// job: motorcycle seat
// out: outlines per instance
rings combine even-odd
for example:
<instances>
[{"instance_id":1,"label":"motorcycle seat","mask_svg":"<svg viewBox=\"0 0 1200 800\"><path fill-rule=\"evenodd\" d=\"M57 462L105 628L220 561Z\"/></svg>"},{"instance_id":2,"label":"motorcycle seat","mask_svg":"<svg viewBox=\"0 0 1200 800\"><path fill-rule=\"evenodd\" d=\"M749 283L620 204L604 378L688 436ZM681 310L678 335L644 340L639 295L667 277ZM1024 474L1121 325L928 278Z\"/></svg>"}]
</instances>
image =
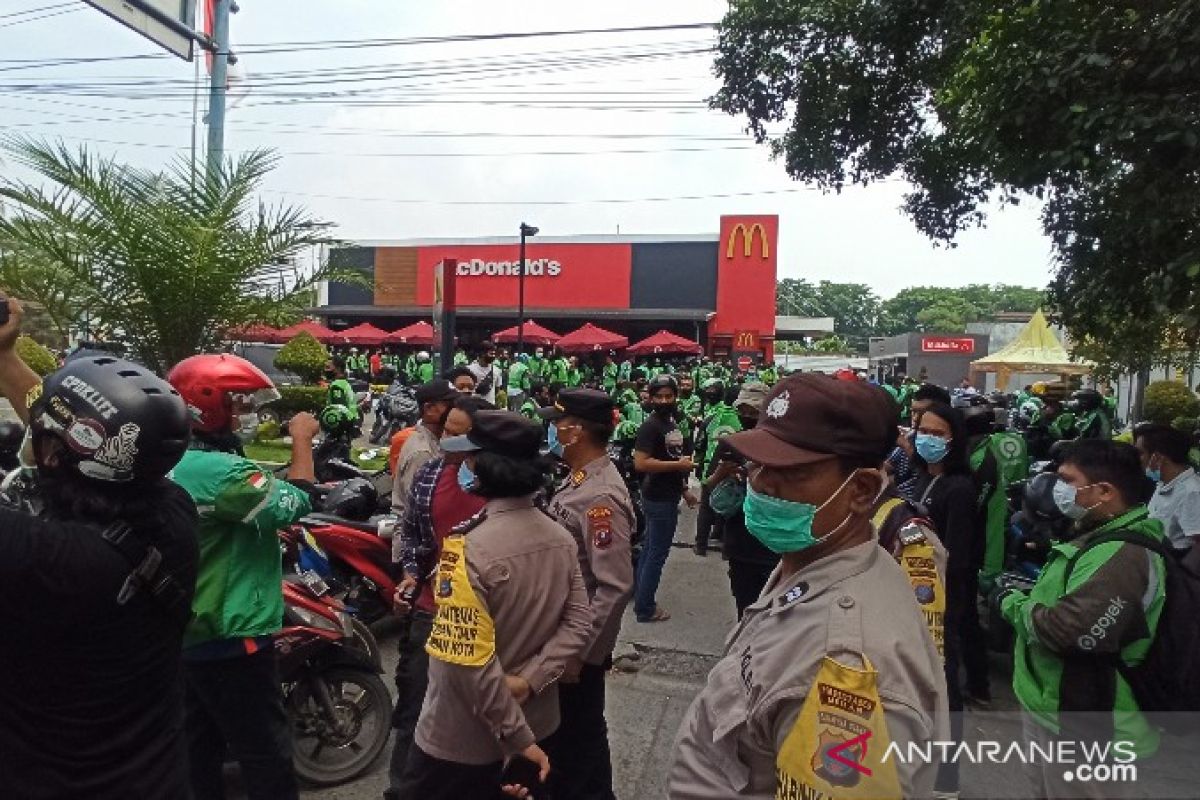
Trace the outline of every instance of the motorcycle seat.
<instances>
[{"instance_id":1,"label":"motorcycle seat","mask_svg":"<svg viewBox=\"0 0 1200 800\"><path fill-rule=\"evenodd\" d=\"M351 520L329 514L315 512L309 514L304 517L305 521L325 523L326 524L334 524L353 529L376 536L378 535L378 529L375 523Z\"/></svg>"}]
</instances>

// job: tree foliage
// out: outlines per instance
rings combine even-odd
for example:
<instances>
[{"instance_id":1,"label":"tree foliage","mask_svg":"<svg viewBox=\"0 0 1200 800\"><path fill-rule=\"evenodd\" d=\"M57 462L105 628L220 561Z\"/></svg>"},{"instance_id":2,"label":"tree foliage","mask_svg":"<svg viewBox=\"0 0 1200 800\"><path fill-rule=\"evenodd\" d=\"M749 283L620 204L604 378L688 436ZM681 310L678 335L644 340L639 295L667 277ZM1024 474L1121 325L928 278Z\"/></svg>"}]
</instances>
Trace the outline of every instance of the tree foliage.
<instances>
[{"instance_id":1,"label":"tree foliage","mask_svg":"<svg viewBox=\"0 0 1200 800\"><path fill-rule=\"evenodd\" d=\"M1200 112L1200 0L1046 2L1039 0L965 0L961 2L872 2L868 0L733 0L721 26L716 70L723 85L712 101L714 107L744 118L758 141L767 143L791 176L829 189L897 177L914 185L903 206L921 232L948 243L963 229L983 222L983 204L997 196L1014 203L1033 196L1044 201L1043 227L1054 243L1057 265L1050 296L1074 338L1106 343L1152 312L1166 325L1200 328Z\"/></svg>"},{"instance_id":2,"label":"tree foliage","mask_svg":"<svg viewBox=\"0 0 1200 800\"><path fill-rule=\"evenodd\" d=\"M18 139L6 145L14 160L33 170L43 181L36 184L12 179L0 180L0 197L12 201L15 212L0 220L0 281L22 297L37 302L65 323L77 323L84 314L92 323L90 334L124 342L133 356L159 372L190 355L219 347L226 330L260 321L276 324L296 319L311 300L311 288L323 278L361 282L361 276L344 275L325 266L301 267L302 258L329 241L328 226L296 207L264 205L253 196L276 159L262 151L242 155L212 175L181 160L163 172L141 170L61 145Z\"/></svg>"},{"instance_id":3,"label":"tree foliage","mask_svg":"<svg viewBox=\"0 0 1200 800\"><path fill-rule=\"evenodd\" d=\"M1155 381L1146 387L1143 411L1143 419L1168 426L1181 417L1196 417L1200 412L1200 400L1184 383L1177 381Z\"/></svg>"},{"instance_id":4,"label":"tree foliage","mask_svg":"<svg viewBox=\"0 0 1200 800\"><path fill-rule=\"evenodd\" d=\"M315 383L320 379L325 365L330 357L328 350L310 334L302 331L286 343L275 356L274 364L278 369L296 374L307 383Z\"/></svg>"},{"instance_id":5,"label":"tree foliage","mask_svg":"<svg viewBox=\"0 0 1200 800\"><path fill-rule=\"evenodd\" d=\"M777 312L786 315L834 318L836 335L847 340L852 350L865 351L867 340L871 336L894 335L911 331L961 332L967 323L985 321L1002 312L1033 312L1045 303L1045 293L1038 289L1009 285L971 285L960 288L932 287L911 287L882 302L866 284L822 282L813 284L802 279L784 278L777 285Z\"/></svg>"}]
</instances>

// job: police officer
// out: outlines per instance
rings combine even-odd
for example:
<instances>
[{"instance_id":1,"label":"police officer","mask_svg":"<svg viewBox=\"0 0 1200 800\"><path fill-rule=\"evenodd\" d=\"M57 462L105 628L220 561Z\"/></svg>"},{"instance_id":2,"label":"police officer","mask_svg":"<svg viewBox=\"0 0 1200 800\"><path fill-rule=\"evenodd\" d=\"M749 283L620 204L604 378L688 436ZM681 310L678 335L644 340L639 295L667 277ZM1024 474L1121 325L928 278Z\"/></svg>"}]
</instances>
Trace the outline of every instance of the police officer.
<instances>
[{"instance_id":1,"label":"police officer","mask_svg":"<svg viewBox=\"0 0 1200 800\"><path fill-rule=\"evenodd\" d=\"M538 765L540 780L546 781L552 765L539 744L559 726L558 682L568 664L591 639L591 614L574 539L534 503L548 469L540 455L542 428L511 411L481 411L468 435L442 440L443 451L467 453L458 474L460 485L488 500L483 510L444 539L434 585L437 610L426 648L430 657L429 684L398 796L410 800L455 800L496 796L505 761L518 753Z\"/></svg>"},{"instance_id":2,"label":"police officer","mask_svg":"<svg viewBox=\"0 0 1200 800\"><path fill-rule=\"evenodd\" d=\"M615 407L609 394L595 389L563 389L555 405L541 409L539 414L549 422L548 434L554 451L570 469L570 474L556 492L549 511L574 536L578 549L580 566L588 592L592 614L592 630L585 650L569 664L559 692L562 722L558 731L546 742L547 751L556 770L555 792L558 796L588 800L613 800L612 774L605 716L605 678L620 627L623 611L632 593L631 533L636 521L629 493L618 470L608 456L606 448L614 430Z\"/></svg>"},{"instance_id":3,"label":"police officer","mask_svg":"<svg viewBox=\"0 0 1200 800\"><path fill-rule=\"evenodd\" d=\"M756 428L727 436L726 443L752 463L744 506L748 531L783 558L758 600L749 606L728 641L723 655L682 722L671 772L669 795L675 800L820 796L931 796L937 764L882 762L888 739L905 751L910 743L949 739L946 685L942 665L905 572L875 541L869 514L885 479L880 468L896 435L896 408L882 390L862 382L838 381L815 372L780 380L768 396ZM855 747L852 741L871 734L870 747ZM863 768L842 770L847 758ZM829 752L840 752L844 759L830 759Z\"/></svg>"}]
</instances>

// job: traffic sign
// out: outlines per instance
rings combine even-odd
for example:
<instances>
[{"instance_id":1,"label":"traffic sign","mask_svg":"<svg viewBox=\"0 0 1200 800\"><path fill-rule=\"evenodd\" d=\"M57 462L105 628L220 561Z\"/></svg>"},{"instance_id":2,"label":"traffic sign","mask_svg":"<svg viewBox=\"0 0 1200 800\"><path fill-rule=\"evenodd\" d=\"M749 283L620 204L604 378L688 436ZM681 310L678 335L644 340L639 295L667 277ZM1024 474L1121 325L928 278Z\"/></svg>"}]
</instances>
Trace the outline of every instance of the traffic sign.
<instances>
[{"instance_id":1,"label":"traffic sign","mask_svg":"<svg viewBox=\"0 0 1200 800\"><path fill-rule=\"evenodd\" d=\"M195 11L195 0L84 0L92 6L186 61L191 61L193 57L193 45L198 35L194 29Z\"/></svg>"}]
</instances>

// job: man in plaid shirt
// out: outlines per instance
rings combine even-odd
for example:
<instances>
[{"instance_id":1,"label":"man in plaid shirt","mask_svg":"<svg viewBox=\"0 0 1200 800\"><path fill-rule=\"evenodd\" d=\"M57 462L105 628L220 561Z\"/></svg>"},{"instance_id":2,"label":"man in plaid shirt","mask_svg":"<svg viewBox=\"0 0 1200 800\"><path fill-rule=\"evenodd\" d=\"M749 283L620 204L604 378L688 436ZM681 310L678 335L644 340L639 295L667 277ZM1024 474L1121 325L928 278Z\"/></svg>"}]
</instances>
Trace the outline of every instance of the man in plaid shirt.
<instances>
[{"instance_id":1,"label":"man in plaid shirt","mask_svg":"<svg viewBox=\"0 0 1200 800\"><path fill-rule=\"evenodd\" d=\"M435 607L431 584L426 579L438 561L441 541L458 525L476 515L486 503L485 498L465 492L458 483L458 470L463 459L463 454L442 454L419 467L413 477L401 521L395 534L403 578L397 588L395 611L401 615L411 614L411 624L401 633L396 674L397 700L392 722L396 732L390 767L390 787L385 793L385 798L396 798L428 683L428 656L424 648L431 631ZM448 437L465 434L470 430L475 412L495 407L479 396L463 395L456 400L445 422L443 436ZM420 589L411 607L401 596L415 588Z\"/></svg>"}]
</instances>

